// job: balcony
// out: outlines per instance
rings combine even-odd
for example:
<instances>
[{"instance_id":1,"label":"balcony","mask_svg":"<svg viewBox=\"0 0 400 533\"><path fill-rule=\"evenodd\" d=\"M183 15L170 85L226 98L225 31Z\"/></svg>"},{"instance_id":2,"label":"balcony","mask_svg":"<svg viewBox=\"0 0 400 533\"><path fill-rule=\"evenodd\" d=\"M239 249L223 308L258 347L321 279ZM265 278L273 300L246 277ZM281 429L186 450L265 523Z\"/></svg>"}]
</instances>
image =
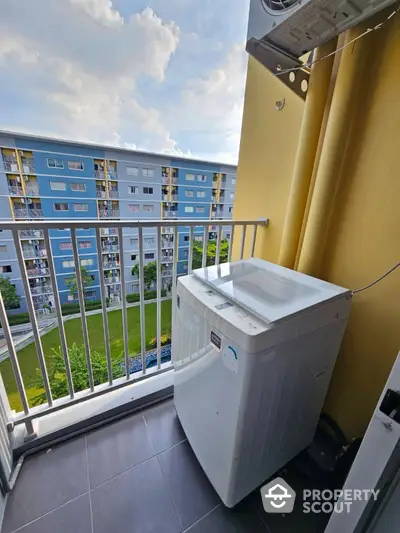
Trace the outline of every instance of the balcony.
<instances>
[{"instance_id":1,"label":"balcony","mask_svg":"<svg viewBox=\"0 0 400 533\"><path fill-rule=\"evenodd\" d=\"M38 187L31 186L27 185L26 188L26 196L33 197L31 196L36 197L34 196L38 197L39 195L39 191Z\"/></svg>"},{"instance_id":2,"label":"balcony","mask_svg":"<svg viewBox=\"0 0 400 533\"><path fill-rule=\"evenodd\" d=\"M117 190L110 189L109 192L109 197L112 198L119 198L119 191Z\"/></svg>"},{"instance_id":3,"label":"balcony","mask_svg":"<svg viewBox=\"0 0 400 533\"><path fill-rule=\"evenodd\" d=\"M101 209L99 212L100 219L101 218L119 218L120 214L119 210L107 209Z\"/></svg>"},{"instance_id":4,"label":"balcony","mask_svg":"<svg viewBox=\"0 0 400 533\"><path fill-rule=\"evenodd\" d=\"M105 174L104 170L96 169L95 170L95 177L99 179L104 180L105 178Z\"/></svg>"},{"instance_id":5,"label":"balcony","mask_svg":"<svg viewBox=\"0 0 400 533\"><path fill-rule=\"evenodd\" d=\"M20 268L23 284L32 285L30 279L50 275L50 279L31 288L32 301L27 300L29 317L33 331L31 348L44 385L34 391L41 399L33 406L26 403L26 394L32 395L32 384L27 377L25 367L20 367L4 306L0 304L0 321L3 325L9 354L15 374L15 392L8 399L0 385L1 423L7 423L15 438L9 440L14 456L18 458L22 450L36 451L39 446L46 446L46 452L27 458L8 501L2 533L11 533L29 524L43 533L52 531L90 533L93 518L94 533L106 532L116 528L120 531L137 531L145 529L151 512L151 533L185 530L202 519L206 528L211 515L213 520L227 520L229 516L203 474L190 449L178 421L171 401L172 379L171 344L163 345L159 336L156 347L148 345L147 332L153 318L156 336L164 330L164 319L170 320L170 296L161 293L161 288L174 289L177 273L177 263L172 254L167 254L172 266L162 270L154 295L145 295L144 279L140 273L138 300L128 304L120 272L124 273L124 256L120 257L120 270L101 277L102 308L93 312L80 306L80 318L63 316L57 286L52 251L49 247L46 267ZM69 347L59 353L63 363L61 374L54 376L52 358L48 358L45 334L40 337L38 322L33 319L35 311L43 312L58 330L61 346ZM76 320L76 327L82 329L82 366L87 378L77 388L71 349L76 338L65 333L63 325L67 319ZM138 232L141 252L139 263L144 264L143 228L163 228L164 220L115 221L116 226ZM19 231L34 231L72 229L75 223L64 221L45 221L18 223ZM243 237L238 254L243 256L246 234L245 227L260 226L259 235L266 224L262 221L226 221L215 223L219 233L227 225L236 227L236 234ZM257 511L251 503L248 518L257 531L266 531ZM135 414L91 432L90 424L108 422L109 417L126 415L135 410ZM79 229L108 229L106 221L81 221ZM70 442L52 446L52 439L70 437L78 428L83 434ZM178 242L181 221L171 222L174 239ZM86 289L78 282L78 300L83 303ZM66 391L49 384L59 378L64 380ZM256 234L254 230L252 239L249 231L250 249L254 254ZM111 340L118 345L117 354L106 349ZM7 230L16 228L16 222L5 222L1 228ZM187 220L185 226L198 229L199 221ZM96 344L99 340L105 344L99 359ZM162 399L166 402L144 409L145 405ZM212 221L206 219L201 225L206 233ZM110 261L103 263L101 252L96 261L105 268ZM104 365L105 374L99 377L98 364ZM34 337L41 338L41 344L36 351ZM75 272L81 275L79 265L75 263ZM108 297L113 305L107 308ZM93 505L86 505L90 496Z\"/></svg>"},{"instance_id":6,"label":"balcony","mask_svg":"<svg viewBox=\"0 0 400 533\"><path fill-rule=\"evenodd\" d=\"M19 168L16 159L4 159L3 162L5 171L8 172L19 173Z\"/></svg>"},{"instance_id":7,"label":"balcony","mask_svg":"<svg viewBox=\"0 0 400 533\"><path fill-rule=\"evenodd\" d=\"M165 184L169 184L170 181L168 176L167 175L163 175L162 178L162 184L167 185Z\"/></svg>"},{"instance_id":8,"label":"balcony","mask_svg":"<svg viewBox=\"0 0 400 533\"><path fill-rule=\"evenodd\" d=\"M116 235L118 234L118 229L116 228L100 228L100 234L101 236Z\"/></svg>"},{"instance_id":9,"label":"balcony","mask_svg":"<svg viewBox=\"0 0 400 533\"><path fill-rule=\"evenodd\" d=\"M47 252L46 248L42 248L38 249L31 247L24 247L23 245L22 249L24 258L26 259L33 258L43 258L47 257Z\"/></svg>"},{"instance_id":10,"label":"balcony","mask_svg":"<svg viewBox=\"0 0 400 533\"><path fill-rule=\"evenodd\" d=\"M119 244L102 244L102 249L103 253L110 253L114 252L114 253L119 251Z\"/></svg>"},{"instance_id":11,"label":"balcony","mask_svg":"<svg viewBox=\"0 0 400 533\"><path fill-rule=\"evenodd\" d=\"M43 218L43 213L42 209L30 208L14 208L14 214L15 218L29 218L34 219L39 218Z\"/></svg>"},{"instance_id":12,"label":"balcony","mask_svg":"<svg viewBox=\"0 0 400 533\"><path fill-rule=\"evenodd\" d=\"M120 264L118 260L117 262L116 260L114 261L107 261L103 262L103 269L105 270L118 268L118 269L120 268Z\"/></svg>"},{"instance_id":13,"label":"balcony","mask_svg":"<svg viewBox=\"0 0 400 533\"><path fill-rule=\"evenodd\" d=\"M36 172L33 157L21 157L22 171L23 173L27 174L34 173Z\"/></svg>"},{"instance_id":14,"label":"balcony","mask_svg":"<svg viewBox=\"0 0 400 533\"><path fill-rule=\"evenodd\" d=\"M21 239L43 239L43 231L39 230L36 230L31 229L27 230L21 230L19 234Z\"/></svg>"},{"instance_id":15,"label":"balcony","mask_svg":"<svg viewBox=\"0 0 400 533\"><path fill-rule=\"evenodd\" d=\"M96 189L96 197L99 198L106 198L106 191L102 190Z\"/></svg>"},{"instance_id":16,"label":"balcony","mask_svg":"<svg viewBox=\"0 0 400 533\"><path fill-rule=\"evenodd\" d=\"M164 209L163 212L163 217L166 218L176 218L177 216L177 212L176 210L172 210Z\"/></svg>"},{"instance_id":17,"label":"balcony","mask_svg":"<svg viewBox=\"0 0 400 533\"><path fill-rule=\"evenodd\" d=\"M21 186L13 186L9 185L8 189L11 196L24 196L24 192Z\"/></svg>"}]
</instances>

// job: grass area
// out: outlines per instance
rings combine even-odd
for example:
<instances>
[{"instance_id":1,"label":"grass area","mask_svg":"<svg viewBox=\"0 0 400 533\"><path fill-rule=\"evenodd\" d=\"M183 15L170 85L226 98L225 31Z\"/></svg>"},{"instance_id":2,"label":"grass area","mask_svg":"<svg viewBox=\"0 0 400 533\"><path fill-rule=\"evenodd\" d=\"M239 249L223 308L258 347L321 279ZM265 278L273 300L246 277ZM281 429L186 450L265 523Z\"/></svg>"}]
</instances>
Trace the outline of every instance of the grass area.
<instances>
[{"instance_id":1,"label":"grass area","mask_svg":"<svg viewBox=\"0 0 400 533\"><path fill-rule=\"evenodd\" d=\"M41 391L34 387L38 365L35 344L33 342L18 352L18 358L29 402L32 406L32 399ZM122 310L115 310L108 313L109 330L111 351L112 358L117 360L123 358ZM140 340L140 306L127 308L129 337L129 352L131 356L141 352ZM103 322L101 313L95 315L87 316L87 320L91 351L96 351L105 355ZM10 361L7 359L0 364L0 370L12 409L20 410L22 409ZM61 344L57 327L41 337L47 366L50 373L52 350L58 348ZM65 329L68 346L74 343L83 345L83 338L80 317L65 322ZM152 338L156 336L156 303L145 305L146 341L146 347ZM162 331L171 331L171 300L161 302L162 318Z\"/></svg>"}]
</instances>

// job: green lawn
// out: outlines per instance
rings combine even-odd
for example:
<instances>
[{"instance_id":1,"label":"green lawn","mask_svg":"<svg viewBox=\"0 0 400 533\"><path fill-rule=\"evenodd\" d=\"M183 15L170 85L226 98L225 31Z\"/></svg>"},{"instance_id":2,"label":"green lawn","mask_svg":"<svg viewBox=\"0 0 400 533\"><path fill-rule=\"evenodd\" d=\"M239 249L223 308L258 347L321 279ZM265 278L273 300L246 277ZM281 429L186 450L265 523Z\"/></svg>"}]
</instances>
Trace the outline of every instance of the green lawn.
<instances>
[{"instance_id":1,"label":"green lawn","mask_svg":"<svg viewBox=\"0 0 400 533\"><path fill-rule=\"evenodd\" d=\"M31 401L40 391L33 386L36 376L36 369L38 365L35 344L31 343L18 352L18 358L27 393L28 399L32 405ZM109 330L111 350L112 359L119 359L123 357L122 310L116 310L108 313ZM140 354L140 306L128 307L129 351L130 355ZM104 354L104 333L102 317L102 313L94 315L87 316L87 320L91 350ZM6 389L12 409L20 410L22 409L14 377L9 359L0 363L0 370ZM83 344L83 339L80 318L75 318L65 322L65 331L68 344ZM52 349L60 346L58 327L41 337L47 365L50 372ZM145 305L146 337L146 346L156 334L156 303ZM162 331L171 331L171 301L162 301Z\"/></svg>"}]
</instances>

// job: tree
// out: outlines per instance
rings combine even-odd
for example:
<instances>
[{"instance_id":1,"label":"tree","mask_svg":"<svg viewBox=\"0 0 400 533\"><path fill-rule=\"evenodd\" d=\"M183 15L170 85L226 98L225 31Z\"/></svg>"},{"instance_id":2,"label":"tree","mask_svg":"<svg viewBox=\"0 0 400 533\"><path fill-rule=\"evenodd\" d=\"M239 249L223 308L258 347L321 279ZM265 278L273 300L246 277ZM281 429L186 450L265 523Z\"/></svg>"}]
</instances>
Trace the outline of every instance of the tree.
<instances>
[{"instance_id":1,"label":"tree","mask_svg":"<svg viewBox=\"0 0 400 533\"><path fill-rule=\"evenodd\" d=\"M144 284L146 290L150 290L152 283L156 282L157 276L157 263L154 261L144 265L143 271L144 277ZM132 275L139 277L139 265L135 264L132 269Z\"/></svg>"},{"instance_id":2,"label":"tree","mask_svg":"<svg viewBox=\"0 0 400 533\"><path fill-rule=\"evenodd\" d=\"M202 268L203 241L195 241L193 247L193 269ZM215 264L216 254L216 241L208 241L206 262L206 266L210 266ZM228 258L229 246L229 242L226 238L221 241L220 247L219 262L223 263L227 262Z\"/></svg>"},{"instance_id":3,"label":"tree","mask_svg":"<svg viewBox=\"0 0 400 533\"><path fill-rule=\"evenodd\" d=\"M49 373L49 380L52 393L54 399L62 398L69 394L65 371L65 365L60 345L57 349L53 349L51 357L46 357L47 366L52 369ZM75 393L89 388L89 380L85 355L84 346L73 343L68 349L69 358L73 383ZM94 383L96 385L108 382L108 375L107 364L105 356L93 351L91 354L91 359ZM124 376L124 368L121 361L112 361L112 371L114 379ZM34 385L37 389L43 389L43 381L39 369L36 369L36 379ZM44 391L37 396L33 400L36 405L46 402L46 395Z\"/></svg>"},{"instance_id":4,"label":"tree","mask_svg":"<svg viewBox=\"0 0 400 533\"><path fill-rule=\"evenodd\" d=\"M65 280L65 282L69 290L69 293L74 297L77 293L77 280L76 275L73 276ZM81 275L83 287L84 291L87 287L91 286L93 281L91 277L87 272L87 271L86 267L81 267Z\"/></svg>"},{"instance_id":5,"label":"tree","mask_svg":"<svg viewBox=\"0 0 400 533\"><path fill-rule=\"evenodd\" d=\"M0 290L4 303L5 307L7 310L11 309L15 309L20 307L20 297L17 293L16 288L10 281L10 279L5 277L0 277Z\"/></svg>"}]
</instances>

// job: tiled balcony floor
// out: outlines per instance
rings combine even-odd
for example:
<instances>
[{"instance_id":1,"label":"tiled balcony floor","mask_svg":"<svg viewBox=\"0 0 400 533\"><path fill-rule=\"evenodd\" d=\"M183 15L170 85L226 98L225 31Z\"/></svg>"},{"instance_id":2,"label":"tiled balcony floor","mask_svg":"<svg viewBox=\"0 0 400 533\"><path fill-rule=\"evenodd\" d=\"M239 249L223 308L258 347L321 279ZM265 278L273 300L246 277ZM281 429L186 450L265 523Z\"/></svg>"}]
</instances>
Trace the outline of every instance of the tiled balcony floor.
<instances>
[{"instance_id":1,"label":"tiled balcony floor","mask_svg":"<svg viewBox=\"0 0 400 533\"><path fill-rule=\"evenodd\" d=\"M168 400L151 408L125 418L28 458L22 468L14 490L8 500L3 524L2 533L22 532L26 533L175 533L186 531L193 533L321 533L327 518L320 515L304 515L299 508L289 515L267 515L263 510L258 489L233 510L225 508L211 486L193 454L180 427L172 401ZM293 488L305 487L305 480L288 469L287 478Z\"/></svg>"}]
</instances>

